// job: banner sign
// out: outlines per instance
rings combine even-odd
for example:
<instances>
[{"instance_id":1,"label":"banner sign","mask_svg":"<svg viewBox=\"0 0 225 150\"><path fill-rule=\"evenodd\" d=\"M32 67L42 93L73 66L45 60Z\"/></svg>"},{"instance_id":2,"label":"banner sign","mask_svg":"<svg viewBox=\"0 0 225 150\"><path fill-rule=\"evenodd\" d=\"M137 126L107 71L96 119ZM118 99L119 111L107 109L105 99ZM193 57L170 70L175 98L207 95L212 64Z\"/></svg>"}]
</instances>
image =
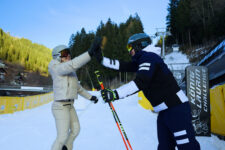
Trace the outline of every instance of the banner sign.
<instances>
[{"instance_id":1,"label":"banner sign","mask_svg":"<svg viewBox=\"0 0 225 150\"><path fill-rule=\"evenodd\" d=\"M210 107L209 90L209 86L208 71L207 67L201 66L190 66L186 68L186 75L187 91L187 96L188 96L192 111L192 123L194 127L197 136L209 136L211 135L210 118Z\"/></svg>"}]
</instances>

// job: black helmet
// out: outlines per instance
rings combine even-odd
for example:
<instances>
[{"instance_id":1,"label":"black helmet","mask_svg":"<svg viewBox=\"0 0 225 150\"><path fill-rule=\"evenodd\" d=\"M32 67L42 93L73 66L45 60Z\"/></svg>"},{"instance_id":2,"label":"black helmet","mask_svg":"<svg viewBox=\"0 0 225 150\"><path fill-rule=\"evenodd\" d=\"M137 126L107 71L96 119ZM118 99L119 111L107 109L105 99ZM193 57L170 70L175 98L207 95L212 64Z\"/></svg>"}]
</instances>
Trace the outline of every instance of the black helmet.
<instances>
[{"instance_id":1,"label":"black helmet","mask_svg":"<svg viewBox=\"0 0 225 150\"><path fill-rule=\"evenodd\" d=\"M128 51L131 51L133 48L136 52L137 51L141 50L151 44L152 42L151 37L144 33L138 33L136 34L135 34L130 37L129 37L128 41L127 46Z\"/></svg>"}]
</instances>

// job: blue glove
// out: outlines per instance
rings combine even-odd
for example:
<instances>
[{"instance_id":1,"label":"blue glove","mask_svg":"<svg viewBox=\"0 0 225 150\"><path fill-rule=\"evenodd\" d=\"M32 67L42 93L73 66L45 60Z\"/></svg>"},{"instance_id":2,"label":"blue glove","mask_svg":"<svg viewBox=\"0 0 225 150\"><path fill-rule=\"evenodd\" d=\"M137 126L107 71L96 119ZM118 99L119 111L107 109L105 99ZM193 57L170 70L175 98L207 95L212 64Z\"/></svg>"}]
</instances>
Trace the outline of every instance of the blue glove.
<instances>
[{"instance_id":1,"label":"blue glove","mask_svg":"<svg viewBox=\"0 0 225 150\"><path fill-rule=\"evenodd\" d=\"M101 94L103 99L105 102L109 102L114 101L119 99L119 98L118 94L116 90L114 91L110 89L103 89L105 90L101 90Z\"/></svg>"}]
</instances>

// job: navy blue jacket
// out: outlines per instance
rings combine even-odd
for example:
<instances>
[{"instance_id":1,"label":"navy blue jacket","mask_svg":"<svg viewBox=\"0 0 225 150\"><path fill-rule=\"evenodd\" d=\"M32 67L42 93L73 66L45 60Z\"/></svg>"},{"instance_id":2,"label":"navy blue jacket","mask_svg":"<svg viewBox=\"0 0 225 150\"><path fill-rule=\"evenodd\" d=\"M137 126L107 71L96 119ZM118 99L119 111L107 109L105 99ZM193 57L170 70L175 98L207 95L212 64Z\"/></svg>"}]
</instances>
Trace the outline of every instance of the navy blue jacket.
<instances>
[{"instance_id":1,"label":"navy blue jacket","mask_svg":"<svg viewBox=\"0 0 225 150\"><path fill-rule=\"evenodd\" d=\"M164 110L170 107L175 106L182 103L187 101L187 97L186 96L180 88L177 83L173 75L164 62L161 57L154 53L150 52L142 51L138 51L132 58L132 62L126 62L118 61L119 66L118 70L124 72L136 72L136 77L134 81L139 90L142 90L145 96L150 102L154 108L158 111ZM111 63L113 62L112 60Z\"/></svg>"}]
</instances>

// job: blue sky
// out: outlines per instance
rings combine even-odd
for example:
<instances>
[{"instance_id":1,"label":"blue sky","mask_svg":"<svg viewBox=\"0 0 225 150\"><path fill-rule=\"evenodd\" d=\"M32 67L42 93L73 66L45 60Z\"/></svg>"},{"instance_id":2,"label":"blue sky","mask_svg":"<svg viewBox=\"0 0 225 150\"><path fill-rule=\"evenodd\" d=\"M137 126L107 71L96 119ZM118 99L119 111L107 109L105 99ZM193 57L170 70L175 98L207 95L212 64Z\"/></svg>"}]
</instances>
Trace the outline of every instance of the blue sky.
<instances>
[{"instance_id":1,"label":"blue sky","mask_svg":"<svg viewBox=\"0 0 225 150\"><path fill-rule=\"evenodd\" d=\"M148 34L155 34L157 28L166 27L166 17L169 11L167 11L169 0L106 0L0 0L0 26L5 32L9 32L13 36L26 38L36 43L45 45L46 47L51 48L59 44L64 44L68 45L71 34L78 32L83 26L87 32L96 31L96 30L102 20L104 24L110 17L113 22L118 24L127 20L130 15L134 16L136 12L141 19L144 27L144 31Z\"/></svg>"}]
</instances>

